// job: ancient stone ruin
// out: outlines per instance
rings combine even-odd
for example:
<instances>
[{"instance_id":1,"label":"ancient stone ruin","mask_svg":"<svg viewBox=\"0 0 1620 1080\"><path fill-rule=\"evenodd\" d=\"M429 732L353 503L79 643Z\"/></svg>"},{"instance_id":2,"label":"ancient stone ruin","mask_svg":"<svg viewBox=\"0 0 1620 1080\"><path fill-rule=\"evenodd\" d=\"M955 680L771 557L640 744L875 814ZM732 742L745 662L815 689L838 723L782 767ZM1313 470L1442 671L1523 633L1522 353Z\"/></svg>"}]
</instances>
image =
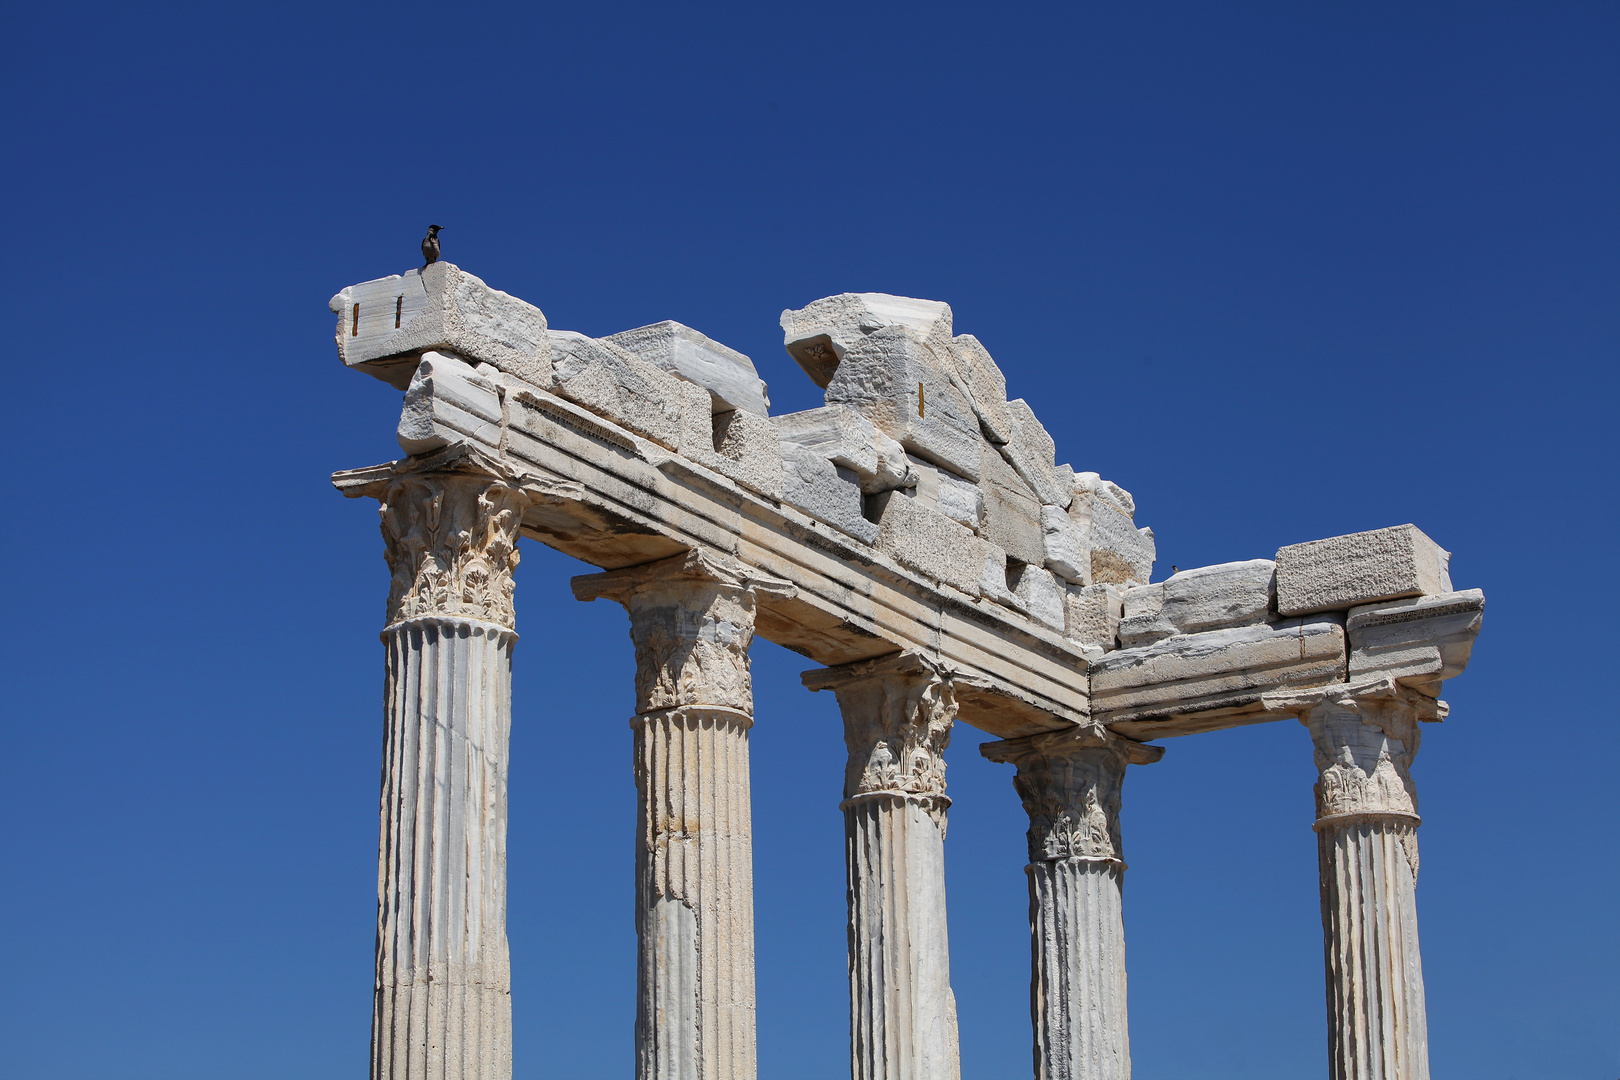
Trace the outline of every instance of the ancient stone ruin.
<instances>
[{"instance_id":1,"label":"ancient stone ruin","mask_svg":"<svg viewBox=\"0 0 1620 1080\"><path fill-rule=\"evenodd\" d=\"M1483 593L1452 589L1446 552L1412 524L1293 545L1267 558L1187 570L1153 583L1154 541L1129 492L1057 460L1053 439L974 336L955 334L947 304L880 294L841 294L781 314L787 351L826 395L823 407L775 417L750 358L670 321L597 339L549 328L542 312L446 262L345 288L333 300L341 360L404 391L399 461L334 474L342 494L377 498L391 581L385 624L387 683L372 1074L378 1080L510 1077L511 1035L505 884L507 758L517 539L525 535L602 569L572 581L579 600L611 599L628 609L637 667L632 757L640 810L635 880L638 953L637 1075L644 1080L751 1080L756 1074L748 732L754 718L747 649L756 632L813 660L804 685L835 694L844 719L852 1076L857 1080L956 1080L960 1076L944 892L945 759L953 725L961 721L998 737L981 752L1013 767L1012 782L1027 811L1036 1077L1123 1080L1130 1075L1121 908L1121 790L1128 765L1152 764L1165 752L1146 740L1297 717L1314 739L1332 1078L1418 1080L1429 1075L1415 904L1417 801L1410 771L1422 723L1444 718L1441 681L1462 672L1482 620Z\"/></svg>"}]
</instances>

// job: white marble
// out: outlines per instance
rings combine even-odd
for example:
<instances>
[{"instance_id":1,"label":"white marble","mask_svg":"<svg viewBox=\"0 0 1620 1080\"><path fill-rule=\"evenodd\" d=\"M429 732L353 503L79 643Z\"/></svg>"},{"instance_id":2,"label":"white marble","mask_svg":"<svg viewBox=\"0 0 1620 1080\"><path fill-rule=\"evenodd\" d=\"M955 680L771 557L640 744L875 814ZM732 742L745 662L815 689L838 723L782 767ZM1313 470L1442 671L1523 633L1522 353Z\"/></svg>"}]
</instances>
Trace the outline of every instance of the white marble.
<instances>
[{"instance_id":1,"label":"white marble","mask_svg":"<svg viewBox=\"0 0 1620 1080\"><path fill-rule=\"evenodd\" d=\"M1411 596L1451 592L1448 569L1450 554L1414 526L1409 524L1286 546L1277 551L1277 609L1281 615L1302 615Z\"/></svg>"},{"instance_id":2,"label":"white marble","mask_svg":"<svg viewBox=\"0 0 1620 1080\"><path fill-rule=\"evenodd\" d=\"M604 339L672 374L705 388L712 396L714 413L740 409L761 416L769 415L769 402L766 386L749 357L677 322L665 321L612 335Z\"/></svg>"}]
</instances>

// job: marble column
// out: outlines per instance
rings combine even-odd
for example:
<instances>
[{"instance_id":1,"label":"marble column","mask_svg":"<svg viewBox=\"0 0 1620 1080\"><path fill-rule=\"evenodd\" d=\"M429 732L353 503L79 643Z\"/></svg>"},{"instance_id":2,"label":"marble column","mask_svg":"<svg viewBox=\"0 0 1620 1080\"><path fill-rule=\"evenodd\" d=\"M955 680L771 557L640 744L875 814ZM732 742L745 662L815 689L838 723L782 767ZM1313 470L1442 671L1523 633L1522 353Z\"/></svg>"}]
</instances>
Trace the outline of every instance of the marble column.
<instances>
[{"instance_id":1,"label":"marble column","mask_svg":"<svg viewBox=\"0 0 1620 1080\"><path fill-rule=\"evenodd\" d=\"M382 533L392 578L384 640L387 657L372 1063L372 1080L508 1080L512 1073L510 981L506 918L507 759L510 723L510 665L514 641L513 579L519 523L530 496L509 480L455 468L442 471L398 471L380 488Z\"/></svg>"},{"instance_id":2,"label":"marble column","mask_svg":"<svg viewBox=\"0 0 1620 1080\"><path fill-rule=\"evenodd\" d=\"M1028 815L1029 884L1032 963L1031 994L1036 1080L1127 1080L1131 1075L1122 908L1123 861L1119 818L1126 765L1158 761L1164 749L1119 738L1100 728L1076 728L984 744L979 749L987 759L1016 765L1014 784Z\"/></svg>"},{"instance_id":3,"label":"marble column","mask_svg":"<svg viewBox=\"0 0 1620 1080\"><path fill-rule=\"evenodd\" d=\"M754 718L748 655L759 596L791 597L792 587L698 550L646 565L573 579L578 599L608 598L622 603L629 612L637 666L633 764L639 804L635 912L638 940L637 1077L641 1080L752 1080L757 1075L748 732Z\"/></svg>"},{"instance_id":4,"label":"marble column","mask_svg":"<svg viewBox=\"0 0 1620 1080\"><path fill-rule=\"evenodd\" d=\"M1445 704L1385 679L1266 697L1274 707L1283 699L1310 731L1320 776L1315 787L1329 1038L1331 1080L1427 1080L1429 1075L1425 1004L1415 900L1418 867L1416 791L1409 770L1420 741L1419 722L1443 718Z\"/></svg>"},{"instance_id":5,"label":"marble column","mask_svg":"<svg viewBox=\"0 0 1620 1080\"><path fill-rule=\"evenodd\" d=\"M950 983L943 852L947 806L943 756L958 707L949 674L920 654L907 652L869 661L804 673L803 681L811 690L834 690L842 713L848 754L842 808L845 817L853 1080L958 1080L960 1075L956 1007Z\"/></svg>"}]
</instances>

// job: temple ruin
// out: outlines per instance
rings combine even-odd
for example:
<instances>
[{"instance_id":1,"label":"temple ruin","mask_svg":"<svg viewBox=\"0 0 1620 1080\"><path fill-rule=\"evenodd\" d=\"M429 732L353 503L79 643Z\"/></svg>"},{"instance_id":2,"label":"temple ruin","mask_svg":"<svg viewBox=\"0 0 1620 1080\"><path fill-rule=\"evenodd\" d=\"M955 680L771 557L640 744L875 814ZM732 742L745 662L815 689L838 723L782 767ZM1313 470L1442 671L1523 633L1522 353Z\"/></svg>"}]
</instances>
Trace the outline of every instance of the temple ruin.
<instances>
[{"instance_id":1,"label":"temple ruin","mask_svg":"<svg viewBox=\"0 0 1620 1080\"><path fill-rule=\"evenodd\" d=\"M1412 524L1292 545L1268 557L1182 571L1153 582L1154 544L1130 494L1094 473L1058 464L1054 441L976 337L956 334L947 304L873 293L836 295L781 314L787 351L826 395L822 407L775 417L750 358L673 321L595 339L549 328L541 311L442 261L421 270L349 286L332 299L341 361L404 391L397 461L334 474L343 495L378 499L390 585L383 637L387 678L372 1067L373 1080L507 1080L513 1068L505 884L507 762L517 540L524 535L602 569L572 580L576 598L625 606L637 667L632 759L640 809L636 873L638 1080L753 1080L756 1074L749 730L754 718L747 649L756 633L810 658L805 687L834 693L844 721L852 1076L857 1080L959 1080L957 1017L950 976L944 882L945 752L956 722L983 730L1027 811L1035 1074L1042 1080L1125 1080L1129 1075L1119 813L1126 772L1163 756L1152 740L1298 718L1313 738L1332 1079L1427 1080L1427 1038L1415 908L1417 800L1410 770L1423 723L1445 718L1440 682L1462 672L1482 620L1483 593L1451 587L1447 553Z\"/></svg>"}]
</instances>

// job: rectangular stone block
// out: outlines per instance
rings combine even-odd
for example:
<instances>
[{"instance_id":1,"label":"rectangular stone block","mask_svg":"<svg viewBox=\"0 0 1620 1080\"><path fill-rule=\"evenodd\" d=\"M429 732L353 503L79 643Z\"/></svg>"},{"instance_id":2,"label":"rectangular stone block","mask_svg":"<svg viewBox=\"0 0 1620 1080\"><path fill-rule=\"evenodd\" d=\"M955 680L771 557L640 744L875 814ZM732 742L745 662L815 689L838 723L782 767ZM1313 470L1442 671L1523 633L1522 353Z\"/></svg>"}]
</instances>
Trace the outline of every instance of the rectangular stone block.
<instances>
[{"instance_id":1,"label":"rectangular stone block","mask_svg":"<svg viewBox=\"0 0 1620 1080\"><path fill-rule=\"evenodd\" d=\"M1019 399L1006 404L1013 423L1011 438L999 450L1044 505L1054 505L1067 509L1074 495L1074 476L1069 465L1055 465L1055 443L1026 402Z\"/></svg>"},{"instance_id":2,"label":"rectangular stone block","mask_svg":"<svg viewBox=\"0 0 1620 1080\"><path fill-rule=\"evenodd\" d=\"M1293 619L1277 625L1250 626L1171 637L1146 646L1109 652L1091 665L1093 715L1107 721L1142 720L1210 709L1228 709L1257 703L1262 692L1279 687L1315 686L1344 680L1346 670L1345 629L1336 621Z\"/></svg>"},{"instance_id":3,"label":"rectangular stone block","mask_svg":"<svg viewBox=\"0 0 1620 1080\"><path fill-rule=\"evenodd\" d=\"M339 316L336 339L341 360L402 390L407 389L419 356L429 350L452 353L471 363L483 362L543 389L549 384L550 350L545 316L538 308L489 286L451 263L440 261L418 270L352 285L332 297L328 307Z\"/></svg>"},{"instance_id":4,"label":"rectangular stone block","mask_svg":"<svg viewBox=\"0 0 1620 1080\"><path fill-rule=\"evenodd\" d=\"M857 475L851 470L835 464L814 449L782 442L783 459L783 501L808 515L868 544L877 540L879 526L863 517L863 498Z\"/></svg>"},{"instance_id":5,"label":"rectangular stone block","mask_svg":"<svg viewBox=\"0 0 1620 1080\"><path fill-rule=\"evenodd\" d=\"M947 303L876 293L846 293L816 300L802 309L781 312L785 348L817 386L827 388L848 350L867 336L886 327L902 327L910 330L918 340L948 348L951 339L952 313Z\"/></svg>"},{"instance_id":6,"label":"rectangular stone block","mask_svg":"<svg viewBox=\"0 0 1620 1080\"><path fill-rule=\"evenodd\" d=\"M718 471L756 493L779 499L783 495L784 472L782 445L770 420L765 416L740 409L713 414L714 463Z\"/></svg>"},{"instance_id":7,"label":"rectangular stone block","mask_svg":"<svg viewBox=\"0 0 1620 1080\"><path fill-rule=\"evenodd\" d=\"M985 565L986 545L968 528L923 505L905 491L893 491L870 497L881 513L875 547L910 569L974 597L980 595L980 579Z\"/></svg>"},{"instance_id":8,"label":"rectangular stone block","mask_svg":"<svg viewBox=\"0 0 1620 1080\"><path fill-rule=\"evenodd\" d=\"M406 393L397 432L398 443L407 454L422 454L451 444L471 440L498 452L501 440L501 416L500 389L496 384L457 358L432 351L423 354Z\"/></svg>"},{"instance_id":9,"label":"rectangular stone block","mask_svg":"<svg viewBox=\"0 0 1620 1080\"><path fill-rule=\"evenodd\" d=\"M716 341L693 329L673 321L665 321L611 335L605 339L665 371L705 388L711 395L715 414L735 409L763 416L768 415L769 403L766 388L749 357Z\"/></svg>"},{"instance_id":10,"label":"rectangular stone block","mask_svg":"<svg viewBox=\"0 0 1620 1080\"><path fill-rule=\"evenodd\" d=\"M610 344L571 331L550 331L554 392L671 450L680 451L683 434L683 384L682 380Z\"/></svg>"},{"instance_id":11,"label":"rectangular stone block","mask_svg":"<svg viewBox=\"0 0 1620 1080\"><path fill-rule=\"evenodd\" d=\"M1432 595L1450 591L1446 573L1450 555L1413 525L1408 524L1287 546L1277 552L1277 609L1281 615L1303 615L1418 595Z\"/></svg>"},{"instance_id":12,"label":"rectangular stone block","mask_svg":"<svg viewBox=\"0 0 1620 1080\"><path fill-rule=\"evenodd\" d=\"M909 479L910 461L900 444L877 429L871 420L845 405L830 405L819 408L770 417L782 443L803 447L856 474L862 491L868 494L906 486Z\"/></svg>"},{"instance_id":13,"label":"rectangular stone block","mask_svg":"<svg viewBox=\"0 0 1620 1080\"><path fill-rule=\"evenodd\" d=\"M979 418L982 434L993 444L1005 444L1012 438L1013 420L1007 409L1005 377L984 346L972 335L959 335L953 339L952 349L956 362L956 370Z\"/></svg>"},{"instance_id":14,"label":"rectangular stone block","mask_svg":"<svg viewBox=\"0 0 1620 1080\"><path fill-rule=\"evenodd\" d=\"M994 452L990 450L982 459L983 471L980 483L985 505L985 526L981 533L985 539L998 546L1009 556L1022 562L1043 566L1046 557L1045 534L1041 519L1041 505L1013 469Z\"/></svg>"},{"instance_id":15,"label":"rectangular stone block","mask_svg":"<svg viewBox=\"0 0 1620 1080\"><path fill-rule=\"evenodd\" d=\"M1030 615L1060 633L1066 631L1065 587L1049 571L1037 566L1025 565L1011 584L1014 592Z\"/></svg>"},{"instance_id":16,"label":"rectangular stone block","mask_svg":"<svg viewBox=\"0 0 1620 1080\"><path fill-rule=\"evenodd\" d=\"M1066 636L1084 645L1093 645L1111 651L1118 646L1117 636L1123 609L1124 592L1116 586L1109 584L1095 584L1081 587L1070 585L1065 589Z\"/></svg>"},{"instance_id":17,"label":"rectangular stone block","mask_svg":"<svg viewBox=\"0 0 1620 1080\"><path fill-rule=\"evenodd\" d=\"M984 499L979 486L918 458L907 456L915 484L913 494L923 505L928 506L978 533L983 528L985 517Z\"/></svg>"},{"instance_id":18,"label":"rectangular stone block","mask_svg":"<svg viewBox=\"0 0 1620 1080\"><path fill-rule=\"evenodd\" d=\"M1091 560L1088 539L1075 524L1065 508L1047 504L1040 509L1046 568L1068 583L1076 585L1090 585L1090 566Z\"/></svg>"},{"instance_id":19,"label":"rectangular stone block","mask_svg":"<svg viewBox=\"0 0 1620 1080\"><path fill-rule=\"evenodd\" d=\"M1431 695L1438 696L1440 681L1460 675L1467 666L1474 640L1481 629L1485 599L1481 590L1469 590L1361 606L1351 609L1346 625L1350 643L1350 677L1378 674L1388 675Z\"/></svg>"}]
</instances>

